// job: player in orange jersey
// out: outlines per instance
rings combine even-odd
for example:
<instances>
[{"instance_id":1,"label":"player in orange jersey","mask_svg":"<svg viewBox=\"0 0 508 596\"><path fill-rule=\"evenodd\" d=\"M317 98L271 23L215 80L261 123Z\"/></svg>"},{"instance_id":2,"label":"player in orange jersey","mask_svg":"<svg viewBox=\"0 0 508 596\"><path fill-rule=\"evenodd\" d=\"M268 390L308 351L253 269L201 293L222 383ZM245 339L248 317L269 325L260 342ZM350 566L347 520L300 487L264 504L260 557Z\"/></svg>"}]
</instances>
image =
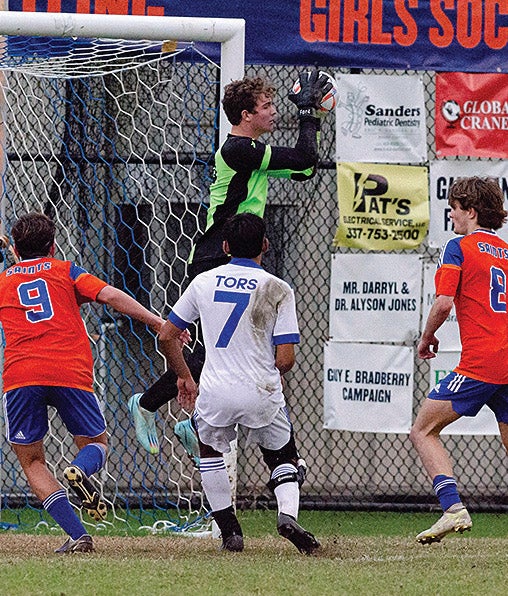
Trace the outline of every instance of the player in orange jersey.
<instances>
[{"instance_id":1,"label":"player in orange jersey","mask_svg":"<svg viewBox=\"0 0 508 596\"><path fill-rule=\"evenodd\" d=\"M158 332L164 321L126 294L87 272L75 263L54 258L55 248L55 224L42 213L31 212L18 218L12 229L15 253L20 261L0 274L0 318L5 336L3 380L4 386L4 405L7 438L14 450L33 492L42 502L44 508L70 537L56 552L62 553L94 551L93 542L71 505L65 491L46 465L43 439L48 430L47 405L54 406L68 430L74 437L79 453L62 474L80 499L83 508L97 521L105 517L107 508L89 477L103 467L107 453L106 423L93 390L93 364L92 353L86 330L80 314L80 305L94 301L107 305L148 325Z\"/></svg>"},{"instance_id":2,"label":"player in orange jersey","mask_svg":"<svg viewBox=\"0 0 508 596\"><path fill-rule=\"evenodd\" d=\"M462 343L461 359L457 367L432 390L420 410L409 435L430 478L443 511L442 517L430 528L418 534L417 539L422 544L437 542L451 532L462 532L472 527L471 519L459 496L450 459L439 438L440 432L448 425L462 416L475 416L485 404L495 413L504 447L508 450L508 244L498 236L495 230L501 228L506 219L503 194L496 179L471 177L457 179L450 188L448 199L455 233L462 235L448 241L442 250L435 278L436 299L429 313L425 328L418 346L418 356L423 359L435 358L440 344L435 333L447 318L454 304Z\"/></svg>"}]
</instances>

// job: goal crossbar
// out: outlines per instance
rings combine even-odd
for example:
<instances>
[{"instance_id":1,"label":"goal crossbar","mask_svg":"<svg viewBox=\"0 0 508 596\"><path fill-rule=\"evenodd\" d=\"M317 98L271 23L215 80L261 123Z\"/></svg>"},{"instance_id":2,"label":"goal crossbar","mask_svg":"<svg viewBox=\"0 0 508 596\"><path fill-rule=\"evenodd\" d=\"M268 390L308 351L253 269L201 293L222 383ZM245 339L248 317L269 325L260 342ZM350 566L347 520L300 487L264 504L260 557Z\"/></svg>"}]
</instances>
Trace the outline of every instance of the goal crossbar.
<instances>
[{"instance_id":1,"label":"goal crossbar","mask_svg":"<svg viewBox=\"0 0 508 596\"><path fill-rule=\"evenodd\" d=\"M245 19L183 17L136 15L112 15L2 11L0 22L0 36L60 37L64 38L83 37L163 41L169 40L187 42L215 42L221 44L221 70L220 81L221 89L232 80L243 78L245 53ZM221 107L220 116L220 141L224 139L230 126Z\"/></svg>"}]
</instances>

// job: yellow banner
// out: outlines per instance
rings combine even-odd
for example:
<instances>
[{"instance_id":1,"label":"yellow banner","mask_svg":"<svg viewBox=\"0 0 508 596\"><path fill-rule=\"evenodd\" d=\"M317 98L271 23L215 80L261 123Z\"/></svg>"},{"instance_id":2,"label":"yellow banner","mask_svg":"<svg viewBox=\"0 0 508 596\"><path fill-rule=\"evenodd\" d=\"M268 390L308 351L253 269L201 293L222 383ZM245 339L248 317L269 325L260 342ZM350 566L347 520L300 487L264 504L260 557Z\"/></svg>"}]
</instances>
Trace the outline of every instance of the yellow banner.
<instances>
[{"instance_id":1,"label":"yellow banner","mask_svg":"<svg viewBox=\"0 0 508 596\"><path fill-rule=\"evenodd\" d=\"M426 167L390 165L367 163L339 163L337 167L338 183L339 224L333 242L334 246L340 246L370 250L414 249L420 245L427 232L429 221L428 169Z\"/></svg>"}]
</instances>

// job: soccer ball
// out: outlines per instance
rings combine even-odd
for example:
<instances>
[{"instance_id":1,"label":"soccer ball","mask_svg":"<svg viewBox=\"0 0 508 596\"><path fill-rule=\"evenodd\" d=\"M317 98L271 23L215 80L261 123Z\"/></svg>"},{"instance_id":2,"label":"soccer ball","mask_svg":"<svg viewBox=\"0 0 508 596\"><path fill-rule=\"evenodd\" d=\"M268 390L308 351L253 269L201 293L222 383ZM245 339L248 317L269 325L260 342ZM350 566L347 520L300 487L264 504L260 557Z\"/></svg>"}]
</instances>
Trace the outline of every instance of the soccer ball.
<instances>
[{"instance_id":1,"label":"soccer ball","mask_svg":"<svg viewBox=\"0 0 508 596\"><path fill-rule=\"evenodd\" d=\"M337 103L338 89L336 81L331 75L323 71L319 71L319 75L325 75L333 85L331 89L325 95L322 99L320 105L319 111L323 112L327 112L331 111L336 108ZM298 79L294 84L292 90L293 94L298 94L300 91L300 82ZM308 72L308 76L310 76L310 72Z\"/></svg>"},{"instance_id":2,"label":"soccer ball","mask_svg":"<svg viewBox=\"0 0 508 596\"><path fill-rule=\"evenodd\" d=\"M453 123L460 119L461 111L460 106L458 102L454 100L448 100L442 103L441 112L443 116L447 122Z\"/></svg>"}]
</instances>

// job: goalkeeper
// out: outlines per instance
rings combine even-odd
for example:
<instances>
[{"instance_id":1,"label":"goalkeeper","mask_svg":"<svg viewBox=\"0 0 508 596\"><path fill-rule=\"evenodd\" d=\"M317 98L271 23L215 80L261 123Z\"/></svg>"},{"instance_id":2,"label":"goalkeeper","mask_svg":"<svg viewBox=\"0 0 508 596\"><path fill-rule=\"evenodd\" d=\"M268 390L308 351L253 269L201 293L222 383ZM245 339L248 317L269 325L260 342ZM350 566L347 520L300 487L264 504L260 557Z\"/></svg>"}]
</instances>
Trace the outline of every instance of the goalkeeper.
<instances>
[{"instance_id":1,"label":"goalkeeper","mask_svg":"<svg viewBox=\"0 0 508 596\"><path fill-rule=\"evenodd\" d=\"M264 79L257 77L233 81L224 88L223 110L232 126L230 133L215 155L215 179L210 188L210 201L205 232L196 242L189 260L188 273L189 281L200 273L224 264L229 261L222 248L224 222L231 216L243 212L251 212L263 218L267 199L268 177L280 177L300 181L308 180L314 176L318 160L318 148L321 120L318 110L322 97L332 88L328 78L315 70L300 73L300 93L289 93L289 98L298 108L299 134L294 147L271 146L260 141L260 136L274 131L277 119L277 112L273 102L275 88ZM136 394L129 399L129 408L134 420L138 440L145 449L153 454L159 453L159 443L155 426L155 411L178 394L175 374L169 370L145 392ZM197 442L190 424L188 420L176 424L175 433L190 454L196 454L194 461L197 465ZM187 362L195 380L198 381L204 361L204 348L196 341L192 353L187 353ZM305 470L301 467L302 482ZM295 458L299 458L294 446Z\"/></svg>"}]
</instances>

